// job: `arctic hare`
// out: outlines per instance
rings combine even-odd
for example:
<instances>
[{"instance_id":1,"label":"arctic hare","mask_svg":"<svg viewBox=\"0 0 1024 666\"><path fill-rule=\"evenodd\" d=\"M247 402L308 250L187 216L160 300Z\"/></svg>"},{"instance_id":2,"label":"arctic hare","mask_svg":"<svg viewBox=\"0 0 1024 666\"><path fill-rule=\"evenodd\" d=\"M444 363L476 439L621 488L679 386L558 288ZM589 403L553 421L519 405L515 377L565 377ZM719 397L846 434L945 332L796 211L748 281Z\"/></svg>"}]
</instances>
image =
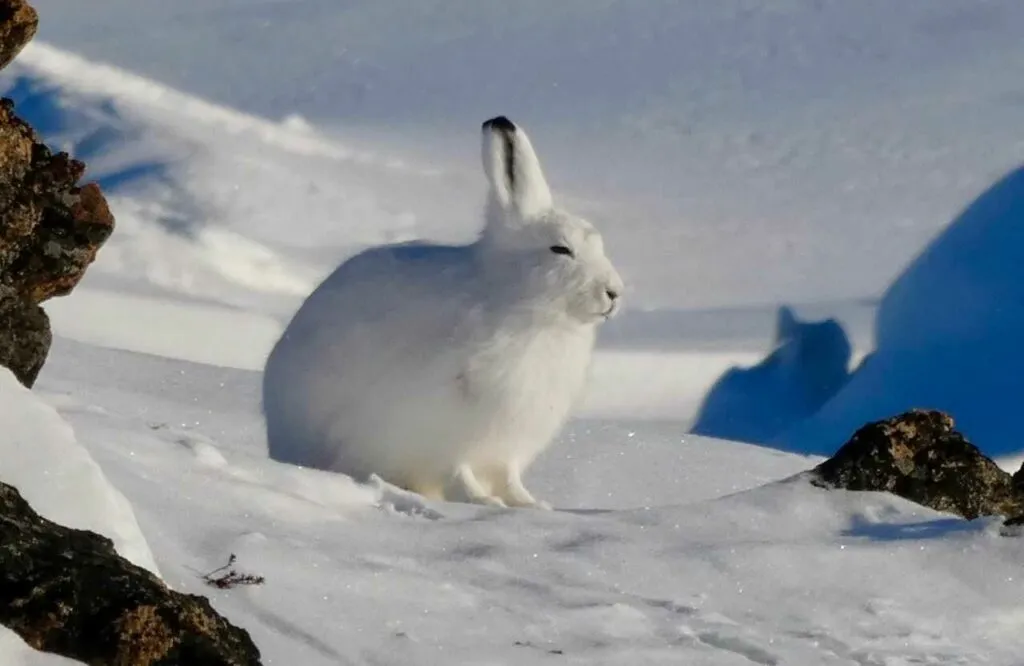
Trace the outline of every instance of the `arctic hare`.
<instances>
[{"instance_id":1,"label":"arctic hare","mask_svg":"<svg viewBox=\"0 0 1024 666\"><path fill-rule=\"evenodd\" d=\"M556 208L528 135L503 116L483 122L483 167L490 184L485 223L476 241L462 247L408 242L369 249L347 260L307 298L270 354L264 373L263 401L270 455L278 460L345 473L362 480L374 476L430 498L508 506L549 507L534 498L522 484L522 474L559 431L584 387L598 325L618 312L623 281L605 255L601 236L589 222Z\"/></svg>"}]
</instances>

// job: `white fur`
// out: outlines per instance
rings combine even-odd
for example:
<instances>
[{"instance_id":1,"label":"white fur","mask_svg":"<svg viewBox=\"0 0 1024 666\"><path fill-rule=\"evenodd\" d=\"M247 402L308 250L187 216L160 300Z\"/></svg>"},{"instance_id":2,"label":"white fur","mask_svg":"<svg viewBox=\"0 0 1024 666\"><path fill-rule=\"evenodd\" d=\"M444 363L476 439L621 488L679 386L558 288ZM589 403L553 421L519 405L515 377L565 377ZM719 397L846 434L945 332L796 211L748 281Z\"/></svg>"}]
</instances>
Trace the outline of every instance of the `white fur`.
<instances>
[{"instance_id":1,"label":"white fur","mask_svg":"<svg viewBox=\"0 0 1024 666\"><path fill-rule=\"evenodd\" d=\"M598 325L618 310L622 281L605 255L600 234L586 221L555 208L538 159L525 133L502 117L483 124L483 164L490 185L486 222L478 240L468 245L397 244L370 249L346 261L306 299L266 361L262 399L271 456L278 460L342 472L361 479L372 475L429 497L510 506L543 506L523 487L521 475L558 433L583 390ZM575 256L555 253L551 246L568 246Z\"/></svg>"}]
</instances>

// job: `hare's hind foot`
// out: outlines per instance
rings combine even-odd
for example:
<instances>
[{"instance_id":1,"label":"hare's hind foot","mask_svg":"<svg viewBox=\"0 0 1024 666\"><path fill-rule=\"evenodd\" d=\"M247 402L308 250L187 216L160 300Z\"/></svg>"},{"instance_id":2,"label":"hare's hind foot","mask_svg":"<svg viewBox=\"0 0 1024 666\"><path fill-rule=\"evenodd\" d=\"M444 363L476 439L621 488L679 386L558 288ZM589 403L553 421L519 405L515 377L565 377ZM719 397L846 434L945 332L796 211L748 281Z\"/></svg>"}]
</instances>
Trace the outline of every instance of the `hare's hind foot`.
<instances>
[{"instance_id":1,"label":"hare's hind foot","mask_svg":"<svg viewBox=\"0 0 1024 666\"><path fill-rule=\"evenodd\" d=\"M520 467L514 464L494 466L487 470L486 477L490 483L492 493L503 500L507 506L551 510L551 505L544 501L536 499L525 487L522 481Z\"/></svg>"},{"instance_id":2,"label":"hare's hind foot","mask_svg":"<svg viewBox=\"0 0 1024 666\"><path fill-rule=\"evenodd\" d=\"M445 497L450 501L458 501L491 506L503 507L507 506L503 499L488 492L469 465L463 464L456 468L450 477L444 492Z\"/></svg>"}]
</instances>

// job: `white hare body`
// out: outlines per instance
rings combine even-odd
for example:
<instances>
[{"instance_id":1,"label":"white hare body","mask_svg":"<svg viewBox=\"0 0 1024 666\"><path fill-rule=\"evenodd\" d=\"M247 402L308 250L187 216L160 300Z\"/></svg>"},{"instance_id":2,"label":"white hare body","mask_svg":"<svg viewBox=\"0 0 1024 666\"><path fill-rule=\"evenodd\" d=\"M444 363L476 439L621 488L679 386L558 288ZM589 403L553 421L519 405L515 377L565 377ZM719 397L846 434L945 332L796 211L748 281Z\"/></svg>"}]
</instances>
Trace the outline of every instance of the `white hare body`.
<instances>
[{"instance_id":1,"label":"white hare body","mask_svg":"<svg viewBox=\"0 0 1024 666\"><path fill-rule=\"evenodd\" d=\"M491 150L502 160L523 159L540 179L540 209L531 213L521 180L515 208L503 204L493 178L488 224L478 241L462 247L411 243L374 248L349 259L321 284L300 308L269 357L265 370L263 403L271 455L278 460L342 472L360 478L376 475L391 483L436 498L513 505L540 505L522 485L521 474L551 442L583 392L598 324L616 311L621 281L605 258L599 236L588 223L548 208L542 176L526 136L509 123L496 129L485 124L485 166ZM517 179L508 162L503 163L509 182ZM572 243L577 250L553 243ZM496 146L490 132L503 141Z\"/></svg>"}]
</instances>

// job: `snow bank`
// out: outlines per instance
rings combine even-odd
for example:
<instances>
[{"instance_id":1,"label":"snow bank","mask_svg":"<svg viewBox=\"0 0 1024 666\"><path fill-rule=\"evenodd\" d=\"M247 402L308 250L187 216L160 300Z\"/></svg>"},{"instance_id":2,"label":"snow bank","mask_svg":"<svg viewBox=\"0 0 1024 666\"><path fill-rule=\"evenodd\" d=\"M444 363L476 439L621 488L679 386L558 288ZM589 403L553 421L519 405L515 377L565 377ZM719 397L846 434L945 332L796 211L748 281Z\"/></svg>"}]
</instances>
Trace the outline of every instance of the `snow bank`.
<instances>
[{"instance_id":1,"label":"snow bank","mask_svg":"<svg viewBox=\"0 0 1024 666\"><path fill-rule=\"evenodd\" d=\"M302 295L310 289L313 272L293 264L253 234L253 218L262 207L236 183L248 179L238 166L224 167L222 162L252 163L242 155L266 149L299 156L342 157L347 153L304 133L209 104L120 71L98 65L35 42L0 77L4 94L15 101L18 113L30 121L46 142L88 163L88 177L103 186L117 215L118 229L88 277L125 278L136 290L142 283L161 290L251 305L254 293L285 299ZM232 182L212 184L207 170L233 173ZM293 213L302 207L301 197L285 197ZM254 184L252 190L271 191L276 188ZM234 142L255 144L239 151ZM222 199L234 195L236 199L224 206Z\"/></svg>"},{"instance_id":2,"label":"snow bank","mask_svg":"<svg viewBox=\"0 0 1024 666\"><path fill-rule=\"evenodd\" d=\"M531 469L530 484L561 509L550 512L506 510L425 501L387 488L356 484L346 477L267 461L257 414L259 375L61 341L40 380L43 390L64 394L60 407L110 477L130 498L171 583L183 591L208 595L220 612L252 633L268 664L408 663L413 664L542 663L548 659L598 664L852 664L959 663L1016 664L1024 642L1020 629L1020 540L998 537L998 521L959 521L881 493L825 492L797 479L772 483L812 467L818 461L759 447L684 435L680 422L573 420L562 437ZM198 575L223 564L233 552L238 570L267 577L263 586L221 591L205 586Z\"/></svg>"},{"instance_id":3,"label":"snow bank","mask_svg":"<svg viewBox=\"0 0 1024 666\"><path fill-rule=\"evenodd\" d=\"M155 562L127 499L112 486L87 451L77 442L73 431L57 412L19 384L8 370L0 368L0 430L4 435L0 440L0 480L14 486L41 516L65 526L97 532L113 540L116 550L125 558L159 575Z\"/></svg>"},{"instance_id":4,"label":"snow bank","mask_svg":"<svg viewBox=\"0 0 1024 666\"><path fill-rule=\"evenodd\" d=\"M921 253L889 288L879 308L876 327L877 348L845 388L815 416L782 435L778 442L787 449L831 454L859 425L915 407L940 409L951 413L966 436L990 456L1006 456L1024 451L1018 412L1024 389L1024 354L1020 348L1024 335L1024 167L1008 173L973 202Z\"/></svg>"},{"instance_id":5,"label":"snow bank","mask_svg":"<svg viewBox=\"0 0 1024 666\"><path fill-rule=\"evenodd\" d=\"M72 298L50 300L46 305L55 332L64 337L104 347L127 350L225 367L258 370L263 367L266 357L283 328L277 321L268 316L215 304L124 293L79 287Z\"/></svg>"}]
</instances>

